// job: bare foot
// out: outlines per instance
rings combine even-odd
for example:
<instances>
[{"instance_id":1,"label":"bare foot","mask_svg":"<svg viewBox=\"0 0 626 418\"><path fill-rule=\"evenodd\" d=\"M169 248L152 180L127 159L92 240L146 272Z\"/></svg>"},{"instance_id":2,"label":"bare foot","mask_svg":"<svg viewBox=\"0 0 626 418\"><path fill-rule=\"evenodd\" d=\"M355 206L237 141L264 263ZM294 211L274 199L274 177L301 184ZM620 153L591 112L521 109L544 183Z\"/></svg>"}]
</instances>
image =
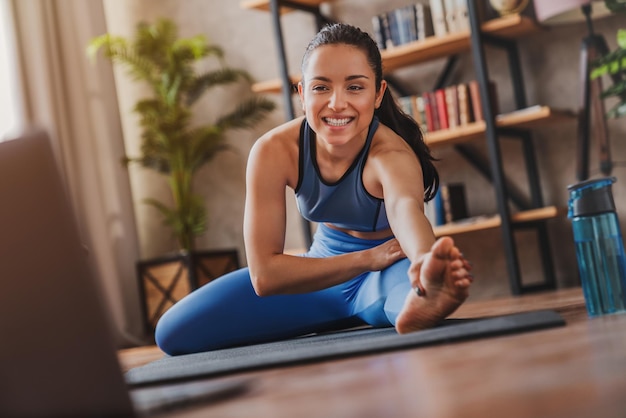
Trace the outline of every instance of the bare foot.
<instances>
[{"instance_id":1,"label":"bare foot","mask_svg":"<svg viewBox=\"0 0 626 418\"><path fill-rule=\"evenodd\" d=\"M414 290L409 291L403 308L396 321L396 329L400 334L424 329L432 327L456 310L468 297L468 289L474 279L469 272L470 267L450 237L442 237L433 244L430 252L425 255L421 262L413 263L409 271L409 275L413 287L418 286L426 293L422 296L418 296Z\"/></svg>"}]
</instances>

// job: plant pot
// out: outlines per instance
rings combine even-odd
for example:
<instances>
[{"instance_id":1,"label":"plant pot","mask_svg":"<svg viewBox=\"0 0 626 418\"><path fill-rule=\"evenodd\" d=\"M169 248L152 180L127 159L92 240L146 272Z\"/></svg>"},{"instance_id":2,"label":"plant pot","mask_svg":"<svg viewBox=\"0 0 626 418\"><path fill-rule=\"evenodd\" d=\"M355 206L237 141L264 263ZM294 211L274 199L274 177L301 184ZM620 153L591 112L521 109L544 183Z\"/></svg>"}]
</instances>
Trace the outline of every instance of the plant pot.
<instances>
[{"instance_id":1,"label":"plant pot","mask_svg":"<svg viewBox=\"0 0 626 418\"><path fill-rule=\"evenodd\" d=\"M144 324L147 332L152 335L160 317L172 306L186 295L215 279L240 267L237 249L229 250L183 252L175 254L137 262L137 269L141 296Z\"/></svg>"}]
</instances>

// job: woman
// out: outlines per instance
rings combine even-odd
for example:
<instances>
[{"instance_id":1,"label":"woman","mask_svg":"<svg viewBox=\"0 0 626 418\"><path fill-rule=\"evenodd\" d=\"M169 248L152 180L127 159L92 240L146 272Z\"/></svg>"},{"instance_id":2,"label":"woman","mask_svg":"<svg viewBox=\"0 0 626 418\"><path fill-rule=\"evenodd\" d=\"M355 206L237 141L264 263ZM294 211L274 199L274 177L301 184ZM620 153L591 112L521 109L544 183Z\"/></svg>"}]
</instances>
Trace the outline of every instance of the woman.
<instances>
[{"instance_id":1,"label":"woman","mask_svg":"<svg viewBox=\"0 0 626 418\"><path fill-rule=\"evenodd\" d=\"M244 233L248 267L223 276L189 295L164 314L156 329L156 340L162 351L174 355L268 341L364 324L380 327L395 326L399 334L431 327L454 311L467 297L472 278L469 265L449 236L435 241L431 226L424 214L424 201L432 198L438 187L438 175L417 124L398 109L383 80L380 52L370 36L356 27L344 24L336 24L323 28L308 46L302 61L302 78L298 90L305 116L283 124L261 137L252 148L248 162ZM301 257L283 254L286 225L285 187L293 188L301 215L319 224L310 250Z\"/></svg>"}]
</instances>

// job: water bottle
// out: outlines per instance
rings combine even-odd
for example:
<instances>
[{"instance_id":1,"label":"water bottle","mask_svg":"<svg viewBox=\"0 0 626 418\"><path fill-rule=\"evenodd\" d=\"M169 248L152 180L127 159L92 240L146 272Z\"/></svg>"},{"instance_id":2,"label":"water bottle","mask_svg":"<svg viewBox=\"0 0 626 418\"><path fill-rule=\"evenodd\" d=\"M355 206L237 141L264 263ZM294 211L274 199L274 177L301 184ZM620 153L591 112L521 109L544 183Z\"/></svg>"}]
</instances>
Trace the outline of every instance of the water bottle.
<instances>
[{"instance_id":1,"label":"water bottle","mask_svg":"<svg viewBox=\"0 0 626 418\"><path fill-rule=\"evenodd\" d=\"M626 257L619 222L611 189L612 184L616 181L615 177L590 180L568 186L569 194L568 215L572 223L579 272L587 310L589 316L595 316L622 312L626 312Z\"/></svg>"}]
</instances>

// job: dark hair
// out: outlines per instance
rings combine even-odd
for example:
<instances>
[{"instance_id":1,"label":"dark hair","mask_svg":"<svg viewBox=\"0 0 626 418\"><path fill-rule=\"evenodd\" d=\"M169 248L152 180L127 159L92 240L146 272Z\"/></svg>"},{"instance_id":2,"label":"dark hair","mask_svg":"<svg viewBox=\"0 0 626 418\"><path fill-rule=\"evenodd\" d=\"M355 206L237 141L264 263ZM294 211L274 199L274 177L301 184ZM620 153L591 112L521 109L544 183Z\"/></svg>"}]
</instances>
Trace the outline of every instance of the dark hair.
<instances>
[{"instance_id":1,"label":"dark hair","mask_svg":"<svg viewBox=\"0 0 626 418\"><path fill-rule=\"evenodd\" d=\"M386 89L380 106L374 113L382 123L389 127L407 142L418 158L422 167L425 192L424 200L428 201L434 198L439 186L439 176L436 168L433 163L436 159L431 155L430 150L424 141L421 129L413 119L401 110L388 89ZM302 72L305 71L311 52L321 46L328 45L343 44L356 47L366 54L369 64L375 75L375 86L379 91L383 78L382 60L380 52L375 42L368 34L357 27L341 23L336 23L323 27L307 46L302 61Z\"/></svg>"}]
</instances>

